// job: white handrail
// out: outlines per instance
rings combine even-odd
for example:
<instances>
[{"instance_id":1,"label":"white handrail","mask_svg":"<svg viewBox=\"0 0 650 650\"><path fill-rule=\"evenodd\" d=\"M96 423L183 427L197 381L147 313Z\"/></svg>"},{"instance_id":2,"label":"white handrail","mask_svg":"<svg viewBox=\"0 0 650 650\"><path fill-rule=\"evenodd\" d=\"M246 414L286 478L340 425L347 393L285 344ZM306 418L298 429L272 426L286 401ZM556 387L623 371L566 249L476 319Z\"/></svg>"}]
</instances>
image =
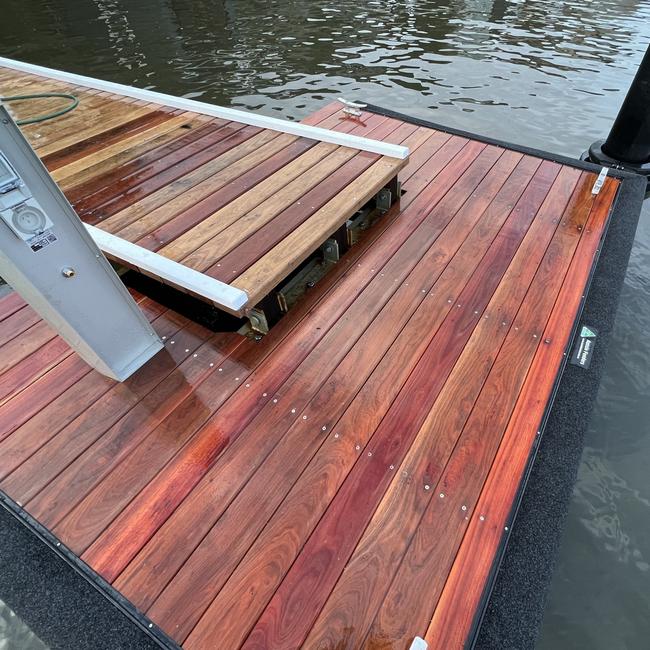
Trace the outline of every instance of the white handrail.
<instances>
[{"instance_id":1,"label":"white handrail","mask_svg":"<svg viewBox=\"0 0 650 650\"><path fill-rule=\"evenodd\" d=\"M248 296L245 291L238 289L156 253L88 224L84 224L89 233L99 248L110 257L114 258L147 274L155 276L165 283L180 288L207 299L223 309L237 315L243 315L244 308L248 301Z\"/></svg>"},{"instance_id":2,"label":"white handrail","mask_svg":"<svg viewBox=\"0 0 650 650\"><path fill-rule=\"evenodd\" d=\"M357 149L400 159L406 159L410 153L407 147L303 124L224 107L188 99L102 80L0 57L0 65L9 68L23 72L40 75L64 82L118 94L183 110L190 111L254 126Z\"/></svg>"}]
</instances>

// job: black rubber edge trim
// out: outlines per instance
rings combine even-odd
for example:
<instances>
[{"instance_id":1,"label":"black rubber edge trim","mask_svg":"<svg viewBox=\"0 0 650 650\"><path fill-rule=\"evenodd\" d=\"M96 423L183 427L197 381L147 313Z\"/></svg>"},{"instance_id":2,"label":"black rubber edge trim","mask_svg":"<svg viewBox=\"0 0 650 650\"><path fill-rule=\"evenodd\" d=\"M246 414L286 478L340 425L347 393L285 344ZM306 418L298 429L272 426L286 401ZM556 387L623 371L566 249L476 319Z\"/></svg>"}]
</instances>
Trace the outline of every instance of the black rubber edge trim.
<instances>
[{"instance_id":1,"label":"black rubber edge trim","mask_svg":"<svg viewBox=\"0 0 650 650\"><path fill-rule=\"evenodd\" d=\"M0 491L0 505L63 560L123 614L144 632L151 639L158 645L166 650L180 650L180 646L160 628L137 609L134 605L93 570L59 540L46 528L35 519L1 489Z\"/></svg>"},{"instance_id":2,"label":"black rubber edge trim","mask_svg":"<svg viewBox=\"0 0 650 650\"><path fill-rule=\"evenodd\" d=\"M638 198L639 212L644 199L647 183L644 177L634 174L628 175L621 184L609 215L605 229L601 237L597 253L593 262L582 299L576 316L562 362L554 383L551 395L544 412L538 430L539 432L531 449L527 464L515 498L511 512L506 523L508 530L503 536L496 554L488 580L469 635L465 646L470 649L474 648L482 622L486 612L488 603L496 582L496 578L503 560L516 517L522 502L527 483L549 418L568 362L575 342L575 338L581 322L584 308L589 298L589 293L593 279L597 271L598 264L605 240L611 223L618 217L621 197L625 194Z\"/></svg>"},{"instance_id":3,"label":"black rubber edge trim","mask_svg":"<svg viewBox=\"0 0 650 650\"><path fill-rule=\"evenodd\" d=\"M579 159L552 153L482 135L476 134L452 127L443 125L420 118L410 116L388 109L367 103L365 110L377 114L445 132L454 135L467 138L537 157L598 174L604 166L588 162ZM620 179L636 179L639 175L619 168L609 167L608 175Z\"/></svg>"}]
</instances>

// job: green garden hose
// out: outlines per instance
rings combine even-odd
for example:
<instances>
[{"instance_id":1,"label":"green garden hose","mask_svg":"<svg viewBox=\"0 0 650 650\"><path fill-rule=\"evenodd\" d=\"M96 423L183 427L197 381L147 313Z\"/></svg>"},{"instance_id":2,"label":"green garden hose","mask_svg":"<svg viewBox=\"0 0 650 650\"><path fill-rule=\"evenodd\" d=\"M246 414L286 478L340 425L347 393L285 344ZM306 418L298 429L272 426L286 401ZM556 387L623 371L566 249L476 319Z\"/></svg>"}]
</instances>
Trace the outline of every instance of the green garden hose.
<instances>
[{"instance_id":1,"label":"green garden hose","mask_svg":"<svg viewBox=\"0 0 650 650\"><path fill-rule=\"evenodd\" d=\"M38 123L61 116L75 109L79 103L79 99L74 95L63 93L37 93L35 94L18 95L14 96L0 97L0 101L7 103L17 101L47 98L61 98L71 100L71 104L57 111L37 117L20 120L16 122L19 126Z\"/></svg>"}]
</instances>

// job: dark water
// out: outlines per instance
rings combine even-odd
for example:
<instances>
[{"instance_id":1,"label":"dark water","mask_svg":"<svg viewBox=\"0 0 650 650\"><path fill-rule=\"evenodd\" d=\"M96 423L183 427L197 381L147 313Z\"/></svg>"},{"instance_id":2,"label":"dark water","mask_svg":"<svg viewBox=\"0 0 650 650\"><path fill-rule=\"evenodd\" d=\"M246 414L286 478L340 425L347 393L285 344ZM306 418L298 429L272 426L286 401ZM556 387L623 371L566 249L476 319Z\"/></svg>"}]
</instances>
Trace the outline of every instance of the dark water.
<instances>
[{"instance_id":1,"label":"dark water","mask_svg":"<svg viewBox=\"0 0 650 650\"><path fill-rule=\"evenodd\" d=\"M298 120L336 96L365 100L450 125L560 153L576 155L595 139L606 134L650 37L650 1L468 0L275 1L139 0L1 0L0 42L2 55L135 85ZM589 435L539 647L545 650L650 648L650 371L650 227L647 216L641 222L627 277L607 369Z\"/></svg>"},{"instance_id":2,"label":"dark water","mask_svg":"<svg viewBox=\"0 0 650 650\"><path fill-rule=\"evenodd\" d=\"M15 613L0 600L0 650L47 650L47 646L33 633Z\"/></svg>"}]
</instances>

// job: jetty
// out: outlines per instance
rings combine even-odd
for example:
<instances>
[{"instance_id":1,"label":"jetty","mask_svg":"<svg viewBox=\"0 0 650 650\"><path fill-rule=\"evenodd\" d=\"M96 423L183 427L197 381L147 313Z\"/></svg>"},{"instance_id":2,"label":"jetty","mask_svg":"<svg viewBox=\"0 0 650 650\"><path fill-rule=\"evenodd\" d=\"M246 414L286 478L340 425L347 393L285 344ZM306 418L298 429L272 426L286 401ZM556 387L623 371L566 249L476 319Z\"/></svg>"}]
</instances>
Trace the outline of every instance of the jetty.
<instances>
[{"instance_id":1,"label":"jetty","mask_svg":"<svg viewBox=\"0 0 650 650\"><path fill-rule=\"evenodd\" d=\"M476 634L560 377L570 355L587 291L617 200L629 183L629 174L465 134L376 108L330 103L300 123L287 123L142 91L2 59L0 95L52 92L75 94L80 107L59 118L21 129L107 257L134 272L173 292L185 292L229 315L249 319L258 336L245 336L231 327L209 327L140 286L130 292L164 343L164 350L120 384L89 368L15 291L0 297L0 486L2 503L165 648L217 649L468 647ZM17 119L24 119L65 103L56 99L11 105ZM321 270L313 283L301 276L314 266Z\"/></svg>"}]
</instances>

